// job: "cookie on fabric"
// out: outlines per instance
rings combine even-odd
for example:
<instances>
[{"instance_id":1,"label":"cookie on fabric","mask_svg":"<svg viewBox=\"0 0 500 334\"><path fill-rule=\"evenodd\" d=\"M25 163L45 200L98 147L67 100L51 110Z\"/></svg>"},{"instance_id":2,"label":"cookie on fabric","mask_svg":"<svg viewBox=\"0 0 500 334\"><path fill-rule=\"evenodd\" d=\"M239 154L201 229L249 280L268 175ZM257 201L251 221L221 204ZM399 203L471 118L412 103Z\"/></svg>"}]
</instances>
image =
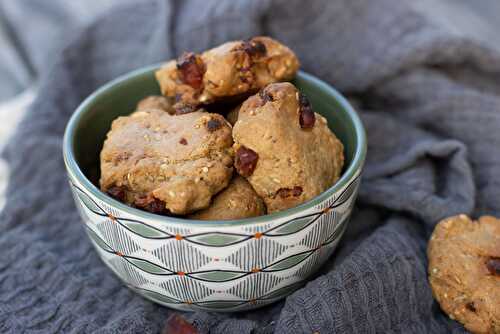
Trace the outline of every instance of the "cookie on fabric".
<instances>
[{"instance_id":1,"label":"cookie on fabric","mask_svg":"<svg viewBox=\"0 0 500 334\"><path fill-rule=\"evenodd\" d=\"M160 110L142 110L125 117L120 117L114 121L105 141L100 157L101 163L101 173L100 186L103 191L128 204L151 212L160 213L187 214L208 207L212 197L228 185L233 173L233 167L231 127L221 115L198 111L182 115L172 115Z\"/></svg>"},{"instance_id":2,"label":"cookie on fabric","mask_svg":"<svg viewBox=\"0 0 500 334\"><path fill-rule=\"evenodd\" d=\"M210 103L253 93L270 83L289 80L293 79L299 67L299 62L296 56L288 47L269 37L255 37L249 40L228 42L200 54L189 52L182 55L176 60L172 60L163 65L155 74L163 95L174 98L178 101L195 105Z\"/></svg>"},{"instance_id":3,"label":"cookie on fabric","mask_svg":"<svg viewBox=\"0 0 500 334\"><path fill-rule=\"evenodd\" d=\"M260 216L266 214L266 209L263 201L253 189L246 179L240 176L235 176L231 181L228 187L215 196L211 205L206 209L197 212L187 217L191 219L206 220L228 220L248 218Z\"/></svg>"},{"instance_id":4,"label":"cookie on fabric","mask_svg":"<svg viewBox=\"0 0 500 334\"><path fill-rule=\"evenodd\" d=\"M246 100L238 111L238 119L233 128L233 133L235 156L235 167L238 173L247 179L259 196L263 198L269 213L275 212L296 206L320 194L333 185L339 178L344 163L343 145L329 128L326 119L313 111L310 102L290 83L275 83L269 85L259 93Z\"/></svg>"},{"instance_id":5,"label":"cookie on fabric","mask_svg":"<svg viewBox=\"0 0 500 334\"><path fill-rule=\"evenodd\" d=\"M475 222L465 215L459 215L442 220L435 228L428 245L428 252L429 266L428 271L430 284L435 298L450 318L458 321L464 325L466 329L474 333L500 333L500 220L490 216L482 216Z\"/></svg>"}]
</instances>

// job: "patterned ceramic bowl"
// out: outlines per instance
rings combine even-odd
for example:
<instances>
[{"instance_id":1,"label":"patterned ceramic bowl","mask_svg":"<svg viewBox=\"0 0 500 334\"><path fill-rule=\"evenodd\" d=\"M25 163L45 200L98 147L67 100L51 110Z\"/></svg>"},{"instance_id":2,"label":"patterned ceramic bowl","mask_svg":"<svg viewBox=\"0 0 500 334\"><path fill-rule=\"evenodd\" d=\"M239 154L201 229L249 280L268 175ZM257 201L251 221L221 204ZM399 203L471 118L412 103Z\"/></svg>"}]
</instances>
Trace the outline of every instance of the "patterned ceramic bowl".
<instances>
[{"instance_id":1,"label":"patterned ceramic bowl","mask_svg":"<svg viewBox=\"0 0 500 334\"><path fill-rule=\"evenodd\" d=\"M154 77L155 65L123 76L100 88L80 105L67 125L64 141L64 158L73 195L84 223L85 230L102 259L128 287L145 297L158 303L181 310L240 311L259 307L281 299L295 290L330 257L345 230L356 196L366 151L366 141L362 123L348 102L330 86L308 74L301 72L294 81L295 85L308 96L315 110L327 118L330 126L344 144L346 161L342 176L338 182L319 196L297 207L261 217L231 221L198 221L155 215L129 207L107 196L96 187L98 177L99 155L103 141L113 119L131 113L139 100L148 95L160 93Z\"/></svg>"}]
</instances>

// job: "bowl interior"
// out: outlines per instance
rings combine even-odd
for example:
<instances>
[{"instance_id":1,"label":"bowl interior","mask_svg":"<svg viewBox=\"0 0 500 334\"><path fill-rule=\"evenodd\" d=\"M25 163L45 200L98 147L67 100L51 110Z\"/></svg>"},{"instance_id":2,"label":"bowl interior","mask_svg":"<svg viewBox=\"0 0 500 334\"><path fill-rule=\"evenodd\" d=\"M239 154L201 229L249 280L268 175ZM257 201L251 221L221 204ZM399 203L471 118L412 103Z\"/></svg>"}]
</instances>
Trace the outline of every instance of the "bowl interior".
<instances>
[{"instance_id":1,"label":"bowl interior","mask_svg":"<svg viewBox=\"0 0 500 334\"><path fill-rule=\"evenodd\" d=\"M66 158L74 158L80 170L94 185L98 186L99 172L99 156L104 140L113 120L119 116L128 115L134 110L138 101L147 96L161 94L153 73L159 66L153 66L148 68L136 71L114 80L97 91L84 101L75 114L68 127L65 142ZM345 165L343 172L362 167L366 146L363 127L358 117L344 98L330 86L318 79L300 71L293 83L308 97L313 106L314 111L326 117L330 128L344 144ZM339 182L348 182L343 177Z\"/></svg>"}]
</instances>

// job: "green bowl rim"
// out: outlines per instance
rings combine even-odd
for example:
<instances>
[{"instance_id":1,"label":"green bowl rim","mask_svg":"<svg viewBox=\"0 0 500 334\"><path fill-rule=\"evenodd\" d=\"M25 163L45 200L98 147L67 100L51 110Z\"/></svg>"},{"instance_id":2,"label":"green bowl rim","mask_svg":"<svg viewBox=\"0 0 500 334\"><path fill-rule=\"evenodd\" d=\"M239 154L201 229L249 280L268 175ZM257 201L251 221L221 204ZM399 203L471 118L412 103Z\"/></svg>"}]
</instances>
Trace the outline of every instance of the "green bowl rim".
<instances>
[{"instance_id":1,"label":"green bowl rim","mask_svg":"<svg viewBox=\"0 0 500 334\"><path fill-rule=\"evenodd\" d=\"M299 71L297 76L311 82L319 89L324 91L333 96L350 117L354 125L356 133L357 144L352 162L348 168L336 183L321 194L306 202L292 208L263 216L234 220L206 221L156 215L131 207L112 198L100 191L83 173L76 162L73 154L74 138L74 132L80 120L93 100L110 89L124 84L132 78L147 74L159 68L162 64L155 64L129 72L105 84L90 95L79 105L67 124L63 141L63 156L67 171L89 192L112 207L115 207L129 214L149 221L153 220L162 223L189 224L200 226L235 226L269 222L273 220L293 215L306 210L322 202L339 190L355 177L357 171L363 168L367 147L365 130L359 116L347 100L335 89L323 81L310 74Z\"/></svg>"}]
</instances>

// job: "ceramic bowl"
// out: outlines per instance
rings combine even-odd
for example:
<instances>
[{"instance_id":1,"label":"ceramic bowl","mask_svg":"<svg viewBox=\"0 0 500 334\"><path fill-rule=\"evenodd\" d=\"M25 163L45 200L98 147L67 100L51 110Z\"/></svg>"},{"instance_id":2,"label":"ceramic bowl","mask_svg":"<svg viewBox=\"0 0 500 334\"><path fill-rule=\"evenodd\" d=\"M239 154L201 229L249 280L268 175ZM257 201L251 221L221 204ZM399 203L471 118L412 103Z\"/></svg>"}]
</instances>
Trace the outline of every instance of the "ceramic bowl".
<instances>
[{"instance_id":1,"label":"ceramic bowl","mask_svg":"<svg viewBox=\"0 0 500 334\"><path fill-rule=\"evenodd\" d=\"M161 93L153 75L158 66L151 66L125 75L107 84L88 97L77 109L67 125L63 145L64 159L74 199L84 223L85 230L102 260L127 286L148 299L172 308L183 310L236 311L252 309L277 301L293 292L331 256L345 229L356 197L366 150L365 133L359 117L346 100L333 88L311 75L301 72L293 82L310 100L315 111L326 117L330 126L345 146L345 167L339 181L319 196L299 206L280 212L254 218L229 221L199 221L161 216L131 208L102 193L96 185L99 173L99 154L106 134L114 118L132 113L137 102L145 96Z\"/></svg>"}]
</instances>

